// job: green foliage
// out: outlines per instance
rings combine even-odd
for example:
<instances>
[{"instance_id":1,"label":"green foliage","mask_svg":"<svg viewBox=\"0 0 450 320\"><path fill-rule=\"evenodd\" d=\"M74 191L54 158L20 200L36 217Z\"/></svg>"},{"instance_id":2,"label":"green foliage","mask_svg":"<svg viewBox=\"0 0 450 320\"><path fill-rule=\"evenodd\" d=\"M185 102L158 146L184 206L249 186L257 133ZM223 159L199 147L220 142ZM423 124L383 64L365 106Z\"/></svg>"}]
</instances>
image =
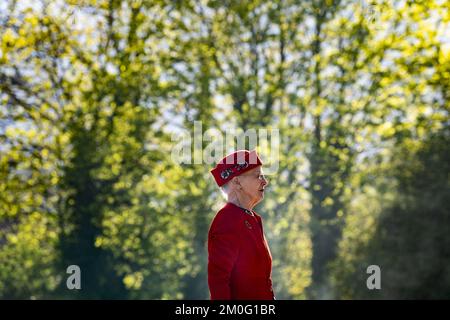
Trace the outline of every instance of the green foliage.
<instances>
[{"instance_id":1,"label":"green foliage","mask_svg":"<svg viewBox=\"0 0 450 320\"><path fill-rule=\"evenodd\" d=\"M341 243L341 254L335 264L334 277L336 284L337 296L348 299L362 298L403 299L444 299L448 297L450 283L449 274L449 234L450 210L447 199L450 188L449 145L450 137L448 128L428 137L414 148L401 148L395 155L393 167L386 170L386 174L394 177L396 186L384 191L385 195L366 194L361 202L373 205L367 208L354 207L355 212L349 215L346 227L346 236ZM369 291L365 286L365 269L372 264L380 265L382 275L382 290ZM374 217L373 212L379 212Z\"/></svg>"},{"instance_id":2,"label":"green foliage","mask_svg":"<svg viewBox=\"0 0 450 320\"><path fill-rule=\"evenodd\" d=\"M57 238L57 234L53 231L55 228L43 212L35 212L27 216L22 218L17 225L10 224L8 227L3 221L2 230L8 231L2 239L2 249L0 252L0 261L2 261L2 266L0 269L0 292L4 298L38 298L43 297L55 290L58 283L61 279L55 267L57 260L56 252Z\"/></svg>"}]
</instances>

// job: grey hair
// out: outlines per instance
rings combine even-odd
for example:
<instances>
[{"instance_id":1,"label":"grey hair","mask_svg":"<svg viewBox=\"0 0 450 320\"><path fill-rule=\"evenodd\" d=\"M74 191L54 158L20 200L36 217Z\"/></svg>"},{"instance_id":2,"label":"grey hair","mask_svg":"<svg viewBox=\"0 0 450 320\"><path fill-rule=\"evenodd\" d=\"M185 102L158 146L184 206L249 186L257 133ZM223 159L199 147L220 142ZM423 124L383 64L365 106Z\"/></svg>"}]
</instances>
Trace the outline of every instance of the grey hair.
<instances>
[{"instance_id":1,"label":"grey hair","mask_svg":"<svg viewBox=\"0 0 450 320\"><path fill-rule=\"evenodd\" d=\"M220 189L225 199L228 200L228 196L230 189L230 187L228 183L224 184L224 185L220 187Z\"/></svg>"}]
</instances>

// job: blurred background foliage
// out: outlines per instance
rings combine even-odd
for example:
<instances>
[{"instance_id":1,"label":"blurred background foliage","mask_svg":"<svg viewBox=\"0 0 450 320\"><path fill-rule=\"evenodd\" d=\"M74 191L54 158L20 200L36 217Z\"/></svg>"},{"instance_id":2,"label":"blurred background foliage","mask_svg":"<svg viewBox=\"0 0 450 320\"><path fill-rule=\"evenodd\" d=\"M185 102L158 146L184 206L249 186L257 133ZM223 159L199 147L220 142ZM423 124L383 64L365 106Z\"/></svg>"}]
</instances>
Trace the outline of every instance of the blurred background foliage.
<instances>
[{"instance_id":1,"label":"blurred background foliage","mask_svg":"<svg viewBox=\"0 0 450 320\"><path fill-rule=\"evenodd\" d=\"M263 217L273 257L273 284L278 299L367 299L450 298L450 232L449 183L450 7L445 0L402 1L336 0L217 1L195 0L48 0L26 1L8 0L0 2L0 297L24 299L62 298L67 299L208 299L206 241L209 224L223 202L210 174L211 164L176 164L171 157L174 145L173 134L194 131L194 121L201 121L202 129L280 129L279 171L269 177L270 185L265 199L256 209ZM82 269L82 291L66 289L66 268L73 263ZM382 290L367 290L367 266L380 265L382 276Z\"/></svg>"}]
</instances>

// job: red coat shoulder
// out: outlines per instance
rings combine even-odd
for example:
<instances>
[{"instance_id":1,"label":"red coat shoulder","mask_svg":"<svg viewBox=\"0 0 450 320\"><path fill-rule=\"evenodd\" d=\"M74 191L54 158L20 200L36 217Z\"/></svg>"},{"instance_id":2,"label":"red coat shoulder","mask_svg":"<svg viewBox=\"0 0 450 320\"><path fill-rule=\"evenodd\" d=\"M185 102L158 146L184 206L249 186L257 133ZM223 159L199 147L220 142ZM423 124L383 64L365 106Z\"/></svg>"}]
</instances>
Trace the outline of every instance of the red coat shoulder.
<instances>
[{"instance_id":1,"label":"red coat shoulder","mask_svg":"<svg viewBox=\"0 0 450 320\"><path fill-rule=\"evenodd\" d=\"M242 223L244 217L241 210L235 206L229 205L231 204L226 204L223 208L218 211L211 224L209 233L215 232L224 233L230 233L239 232L239 231L243 224Z\"/></svg>"}]
</instances>

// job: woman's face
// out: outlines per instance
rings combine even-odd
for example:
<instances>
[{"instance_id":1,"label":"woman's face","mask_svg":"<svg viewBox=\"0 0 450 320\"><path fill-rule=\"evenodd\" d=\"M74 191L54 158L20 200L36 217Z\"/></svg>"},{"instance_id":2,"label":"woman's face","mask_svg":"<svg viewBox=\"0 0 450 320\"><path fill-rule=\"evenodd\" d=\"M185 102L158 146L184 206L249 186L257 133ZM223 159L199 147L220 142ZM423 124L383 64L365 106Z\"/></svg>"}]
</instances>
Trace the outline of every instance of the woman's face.
<instances>
[{"instance_id":1,"label":"woman's face","mask_svg":"<svg viewBox=\"0 0 450 320\"><path fill-rule=\"evenodd\" d=\"M242 187L242 191L250 200L256 204L260 202L264 197L264 189L268 182L265 178L262 172L262 168L263 167L259 166L250 170L239 176L239 180Z\"/></svg>"}]
</instances>

